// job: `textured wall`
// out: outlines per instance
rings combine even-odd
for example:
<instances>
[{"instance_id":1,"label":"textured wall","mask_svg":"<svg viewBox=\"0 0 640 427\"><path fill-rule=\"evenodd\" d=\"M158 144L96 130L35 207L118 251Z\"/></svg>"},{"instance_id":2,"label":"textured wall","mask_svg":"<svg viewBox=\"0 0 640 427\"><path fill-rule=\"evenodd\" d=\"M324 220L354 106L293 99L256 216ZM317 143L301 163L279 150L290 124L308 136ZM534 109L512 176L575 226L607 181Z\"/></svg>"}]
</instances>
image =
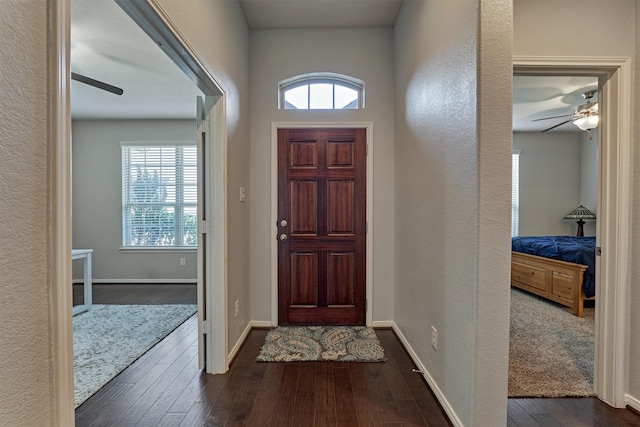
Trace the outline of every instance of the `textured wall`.
<instances>
[{"instance_id":1,"label":"textured wall","mask_svg":"<svg viewBox=\"0 0 640 427\"><path fill-rule=\"evenodd\" d=\"M252 233L252 295L254 320L270 321L271 317L270 308L271 290L270 283L271 261L269 256L273 234L273 225L271 221L271 122L307 123L320 121L329 122L373 122L373 197L374 208L372 229L373 243L373 321L392 319L393 257L393 111L394 105L393 82L392 29L334 29L329 30L293 30L253 31L251 37L251 71L252 184L252 210L251 217ZM302 74L319 71L341 73L363 80L365 84L365 108L357 110L311 111L278 110L278 81Z\"/></svg>"},{"instance_id":2,"label":"textured wall","mask_svg":"<svg viewBox=\"0 0 640 427\"><path fill-rule=\"evenodd\" d=\"M508 347L508 253L510 214L509 206L511 134L510 105L511 58L510 53L511 7L509 2L457 0L446 2L405 1L395 27L396 80L395 183L395 261L394 319L442 392L463 425L503 425L506 418L506 363ZM438 349L434 352L428 338L431 325L438 329Z\"/></svg>"},{"instance_id":3,"label":"textured wall","mask_svg":"<svg viewBox=\"0 0 640 427\"><path fill-rule=\"evenodd\" d=\"M513 0L514 28L513 43L514 55L567 56L633 56L635 43L633 31L635 15L635 0Z\"/></svg>"},{"instance_id":4,"label":"textured wall","mask_svg":"<svg viewBox=\"0 0 640 427\"><path fill-rule=\"evenodd\" d=\"M48 208L47 51L47 6L45 1L2 0L0 22L0 138L0 326L0 426L25 427L51 425L52 401L51 339L49 329L49 308L48 241L47 228Z\"/></svg>"}]
</instances>

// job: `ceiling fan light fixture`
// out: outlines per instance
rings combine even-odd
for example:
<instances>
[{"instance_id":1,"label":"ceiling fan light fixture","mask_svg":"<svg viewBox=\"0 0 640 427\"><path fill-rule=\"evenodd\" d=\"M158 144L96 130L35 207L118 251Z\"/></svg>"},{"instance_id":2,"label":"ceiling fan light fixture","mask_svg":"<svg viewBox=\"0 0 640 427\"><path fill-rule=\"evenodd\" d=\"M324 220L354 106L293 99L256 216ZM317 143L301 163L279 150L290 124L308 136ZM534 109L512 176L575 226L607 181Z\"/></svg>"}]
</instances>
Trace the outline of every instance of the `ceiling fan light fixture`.
<instances>
[{"instance_id":1,"label":"ceiling fan light fixture","mask_svg":"<svg viewBox=\"0 0 640 427\"><path fill-rule=\"evenodd\" d=\"M599 115L589 115L591 116L586 116L573 121L573 124L583 131L588 131L593 129L597 127L599 122Z\"/></svg>"}]
</instances>

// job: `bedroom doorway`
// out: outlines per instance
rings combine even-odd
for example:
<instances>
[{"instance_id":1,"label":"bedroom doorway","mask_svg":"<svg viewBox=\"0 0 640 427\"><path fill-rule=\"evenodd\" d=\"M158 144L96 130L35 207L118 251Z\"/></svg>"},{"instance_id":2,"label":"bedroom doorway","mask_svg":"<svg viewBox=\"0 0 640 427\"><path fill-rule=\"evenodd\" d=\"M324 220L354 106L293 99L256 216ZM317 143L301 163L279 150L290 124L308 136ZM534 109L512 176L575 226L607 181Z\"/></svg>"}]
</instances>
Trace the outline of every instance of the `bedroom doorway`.
<instances>
[{"instance_id":1,"label":"bedroom doorway","mask_svg":"<svg viewBox=\"0 0 640 427\"><path fill-rule=\"evenodd\" d=\"M553 76L597 76L600 90L599 101L601 122L597 129L598 144L597 205L598 220L596 228L597 246L604 256L596 256L596 288L595 333L594 392L600 399L615 407L624 407L624 355L622 351L626 339L624 318L626 313L624 298L627 288L628 247L630 180L630 167L629 163L631 145L630 96L630 60L626 58L587 58L581 59L561 58L515 57L514 62L514 75Z\"/></svg>"},{"instance_id":2,"label":"bedroom doorway","mask_svg":"<svg viewBox=\"0 0 640 427\"><path fill-rule=\"evenodd\" d=\"M594 312L593 299L583 303L584 297L593 297L595 263L596 221L588 220L583 233L577 233L575 221L564 219L567 214L582 205L596 212L598 187L597 130L584 131L575 125L575 110L584 111L597 104L598 78L594 76L557 76L515 75L513 79L513 184L514 204L512 231L512 263L509 378L508 389L510 397L544 397L567 396L585 397L594 395L593 375L594 369ZM582 95L586 93L592 98L591 105Z\"/></svg>"}]
</instances>

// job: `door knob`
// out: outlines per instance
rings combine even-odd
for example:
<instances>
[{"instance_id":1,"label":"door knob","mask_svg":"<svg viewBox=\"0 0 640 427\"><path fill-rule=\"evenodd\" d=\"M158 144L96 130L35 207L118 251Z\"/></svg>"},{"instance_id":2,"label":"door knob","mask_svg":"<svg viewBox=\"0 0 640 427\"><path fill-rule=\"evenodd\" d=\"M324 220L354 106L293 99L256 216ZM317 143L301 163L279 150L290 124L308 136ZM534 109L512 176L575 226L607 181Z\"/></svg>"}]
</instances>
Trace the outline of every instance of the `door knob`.
<instances>
[{"instance_id":1,"label":"door knob","mask_svg":"<svg viewBox=\"0 0 640 427\"><path fill-rule=\"evenodd\" d=\"M287 234L284 234L284 233L279 236L280 241L284 241L283 242L287 240L288 238Z\"/></svg>"}]
</instances>

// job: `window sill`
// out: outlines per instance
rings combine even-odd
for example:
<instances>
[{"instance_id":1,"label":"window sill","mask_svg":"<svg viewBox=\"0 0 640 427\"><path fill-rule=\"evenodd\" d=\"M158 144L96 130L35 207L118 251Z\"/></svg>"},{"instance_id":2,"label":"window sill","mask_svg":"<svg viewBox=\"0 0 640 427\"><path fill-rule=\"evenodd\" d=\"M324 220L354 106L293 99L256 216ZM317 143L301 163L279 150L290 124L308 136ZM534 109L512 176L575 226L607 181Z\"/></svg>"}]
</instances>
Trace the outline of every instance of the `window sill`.
<instances>
[{"instance_id":1,"label":"window sill","mask_svg":"<svg viewBox=\"0 0 640 427\"><path fill-rule=\"evenodd\" d=\"M198 248L192 247L120 247L119 250L121 253L125 253L129 252L132 253L173 253L196 253Z\"/></svg>"}]
</instances>

